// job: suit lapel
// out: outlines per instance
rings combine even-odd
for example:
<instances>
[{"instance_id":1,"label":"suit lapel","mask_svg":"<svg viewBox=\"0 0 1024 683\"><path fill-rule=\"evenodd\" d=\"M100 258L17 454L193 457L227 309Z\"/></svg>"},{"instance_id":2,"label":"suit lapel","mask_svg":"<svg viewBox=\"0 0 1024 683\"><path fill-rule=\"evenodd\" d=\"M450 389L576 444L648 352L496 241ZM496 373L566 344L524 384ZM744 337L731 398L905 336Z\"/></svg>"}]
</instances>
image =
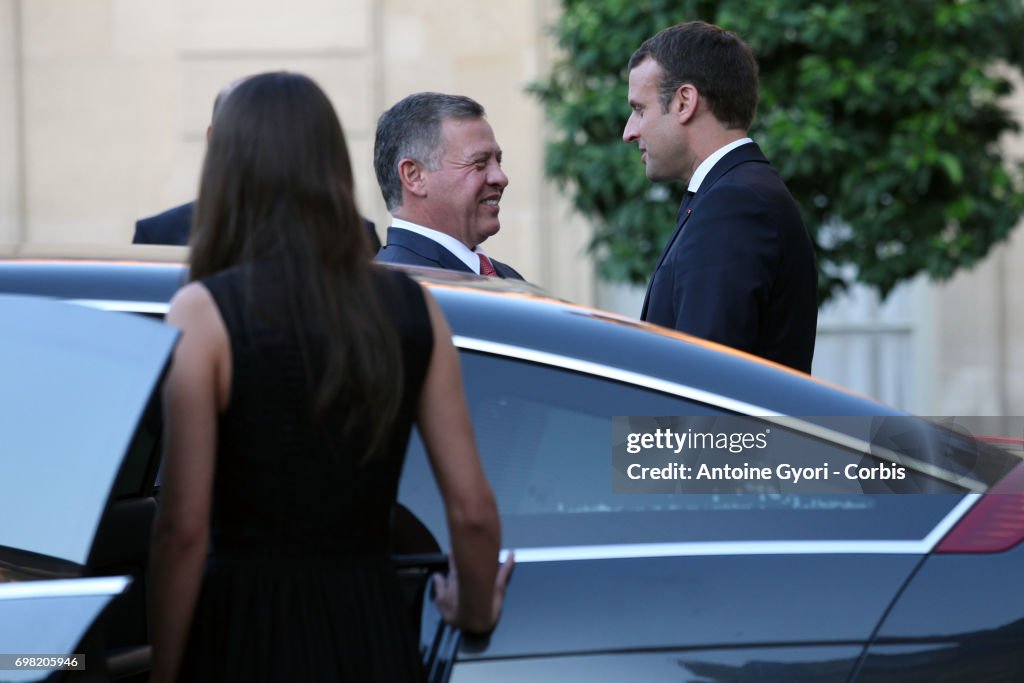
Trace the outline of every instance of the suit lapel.
<instances>
[{"instance_id":1,"label":"suit lapel","mask_svg":"<svg viewBox=\"0 0 1024 683\"><path fill-rule=\"evenodd\" d=\"M701 183L702 194L730 170L743 163L754 162L768 163L766 158L756 143L747 143L730 151L712 167ZM661 266L693 211L690 207L696 196L687 194L691 200L682 202L677 217L677 226L661 254L657 265L649 281L641 313L641 320L645 320L648 312L650 296L655 275Z\"/></svg>"},{"instance_id":2,"label":"suit lapel","mask_svg":"<svg viewBox=\"0 0 1024 683\"><path fill-rule=\"evenodd\" d=\"M501 278L523 280L522 276L509 266L503 263L493 259L490 260L494 266L496 271Z\"/></svg>"},{"instance_id":3,"label":"suit lapel","mask_svg":"<svg viewBox=\"0 0 1024 683\"><path fill-rule=\"evenodd\" d=\"M428 265L449 270L477 274L474 270L454 254L438 243L415 232L401 228L389 227L387 233L387 246L398 246L411 252L426 262L420 265ZM496 271L501 278L523 280L522 276L509 266L494 259L490 259Z\"/></svg>"},{"instance_id":4,"label":"suit lapel","mask_svg":"<svg viewBox=\"0 0 1024 683\"><path fill-rule=\"evenodd\" d=\"M681 203L677 216L677 224L675 229L663 250L649 281L642 308L640 319L646 320L651 292L656 273L663 263L675 242L692 213L690 206L695 195L688 191L685 198Z\"/></svg>"},{"instance_id":5,"label":"suit lapel","mask_svg":"<svg viewBox=\"0 0 1024 683\"><path fill-rule=\"evenodd\" d=\"M463 261L439 244L428 238L411 231L399 228L389 227L387 239L389 245L394 244L405 248L440 268L465 272L473 272Z\"/></svg>"}]
</instances>

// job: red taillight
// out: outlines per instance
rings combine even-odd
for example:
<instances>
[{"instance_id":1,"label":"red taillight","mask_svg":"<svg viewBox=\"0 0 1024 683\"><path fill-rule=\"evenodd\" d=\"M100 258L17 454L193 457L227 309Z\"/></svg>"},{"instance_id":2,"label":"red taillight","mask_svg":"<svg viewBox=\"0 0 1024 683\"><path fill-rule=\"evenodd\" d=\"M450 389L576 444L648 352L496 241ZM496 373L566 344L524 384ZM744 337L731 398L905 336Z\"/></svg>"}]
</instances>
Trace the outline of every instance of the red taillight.
<instances>
[{"instance_id":1,"label":"red taillight","mask_svg":"<svg viewBox=\"0 0 1024 683\"><path fill-rule=\"evenodd\" d=\"M1024 540L1024 463L1015 468L978 501L944 538L935 549L935 553L995 553L1008 550Z\"/></svg>"}]
</instances>

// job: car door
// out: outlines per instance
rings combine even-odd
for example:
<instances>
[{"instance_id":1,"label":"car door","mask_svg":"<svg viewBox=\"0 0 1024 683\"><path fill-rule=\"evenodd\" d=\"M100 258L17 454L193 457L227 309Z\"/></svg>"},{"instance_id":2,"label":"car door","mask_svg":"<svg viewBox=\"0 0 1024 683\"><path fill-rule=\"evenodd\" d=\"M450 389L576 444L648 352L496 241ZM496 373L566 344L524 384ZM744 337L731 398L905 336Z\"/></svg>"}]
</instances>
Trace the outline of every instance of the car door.
<instances>
[{"instance_id":1,"label":"car door","mask_svg":"<svg viewBox=\"0 0 1024 683\"><path fill-rule=\"evenodd\" d=\"M5 653L68 654L82 641L95 648L85 653L89 671L107 670L107 647L135 645L144 648L147 641L143 581L152 508L149 498L155 465L152 434L147 431L145 419L177 338L176 331L155 321L131 315L101 311L42 298L0 295L0 564L0 639ZM107 609L102 629L83 639L90 624ZM45 668L24 676L47 675ZM124 613L116 613L125 600L129 605Z\"/></svg>"},{"instance_id":2,"label":"car door","mask_svg":"<svg viewBox=\"0 0 1024 683\"><path fill-rule=\"evenodd\" d=\"M502 518L504 547L516 549L517 562L500 625L487 640L461 640L439 621L427 600L422 607L421 645L434 680L621 680L625 672L650 672L645 680L678 680L684 671L697 680L717 680L777 666L782 680L843 679L852 671L884 612L927 551L928 537L964 500L961 492L923 496L857 495L696 494L638 495L614 493L611 453L613 415L687 415L711 417L736 414L742 405L704 392L702 400L668 393L668 383L616 371L601 377L600 369L531 353L520 359L507 347L500 353L463 349L462 363L467 395L484 467L497 497ZM418 438L413 438L401 484L399 500L428 531L440 550L449 547L443 507ZM836 445L819 445L838 468L873 457L869 453Z\"/></svg>"}]
</instances>

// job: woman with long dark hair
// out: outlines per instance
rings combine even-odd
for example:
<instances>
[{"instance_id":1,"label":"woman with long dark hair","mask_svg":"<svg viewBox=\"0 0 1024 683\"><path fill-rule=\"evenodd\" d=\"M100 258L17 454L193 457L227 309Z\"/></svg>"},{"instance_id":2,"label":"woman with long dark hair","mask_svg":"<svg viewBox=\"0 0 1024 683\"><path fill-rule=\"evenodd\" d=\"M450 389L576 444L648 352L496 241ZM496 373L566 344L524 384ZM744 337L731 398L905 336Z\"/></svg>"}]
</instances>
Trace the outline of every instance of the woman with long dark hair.
<instances>
[{"instance_id":1,"label":"woman with long dark hair","mask_svg":"<svg viewBox=\"0 0 1024 683\"><path fill-rule=\"evenodd\" d=\"M182 332L164 388L165 440L160 510L154 529L152 566L153 680L405 681L421 678L417 646L388 552L390 515L412 422L418 422L446 505L457 580L435 579L439 607L447 620L467 630L488 631L497 620L511 564L496 566L501 534L493 495L481 469L462 390L458 361L445 319L429 294L403 274L370 264L363 224L353 196L353 181L345 139L329 99L309 78L289 72L245 78L230 94L217 115L204 164L192 238L190 281L174 298L166 320Z\"/></svg>"}]
</instances>

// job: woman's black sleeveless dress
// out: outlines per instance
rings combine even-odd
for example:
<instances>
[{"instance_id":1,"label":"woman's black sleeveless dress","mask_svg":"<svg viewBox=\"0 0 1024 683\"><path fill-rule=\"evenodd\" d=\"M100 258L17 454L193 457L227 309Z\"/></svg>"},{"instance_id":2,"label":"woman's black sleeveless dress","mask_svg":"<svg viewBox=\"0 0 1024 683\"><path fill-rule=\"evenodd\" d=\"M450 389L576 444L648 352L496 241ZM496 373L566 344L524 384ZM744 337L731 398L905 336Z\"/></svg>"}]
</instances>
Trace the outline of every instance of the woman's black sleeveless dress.
<instances>
[{"instance_id":1,"label":"woman's black sleeveless dress","mask_svg":"<svg viewBox=\"0 0 1024 683\"><path fill-rule=\"evenodd\" d=\"M416 406L432 350L432 329L421 289L403 274L375 267L373 279L401 333L404 376L402 406L385 454L368 462L327 424L312 420L310 380L321 370L303 359L316 358L315 323L304 342L290 331L293 312L280 288L282 263L232 268L201 281L213 295L231 339L232 365L231 402L220 418L211 523L211 551L181 670L181 681L411 681L423 678L409 612L388 557L390 515Z\"/></svg>"}]
</instances>

